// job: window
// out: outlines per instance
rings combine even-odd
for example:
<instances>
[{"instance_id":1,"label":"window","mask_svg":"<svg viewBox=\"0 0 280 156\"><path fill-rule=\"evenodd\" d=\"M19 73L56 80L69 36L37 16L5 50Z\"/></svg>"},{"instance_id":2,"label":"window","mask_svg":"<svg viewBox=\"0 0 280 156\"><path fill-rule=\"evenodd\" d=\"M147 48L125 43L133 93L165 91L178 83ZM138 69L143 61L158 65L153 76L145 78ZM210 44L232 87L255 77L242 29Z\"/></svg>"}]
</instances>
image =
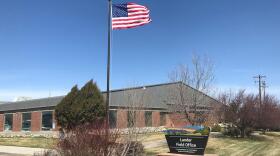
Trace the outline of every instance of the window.
<instances>
[{"instance_id":1,"label":"window","mask_svg":"<svg viewBox=\"0 0 280 156\"><path fill-rule=\"evenodd\" d=\"M115 110L110 110L109 113L109 122L110 128L116 128L117 118L117 111Z\"/></svg>"},{"instance_id":2,"label":"window","mask_svg":"<svg viewBox=\"0 0 280 156\"><path fill-rule=\"evenodd\" d=\"M166 124L166 114L168 113L164 112L160 112L160 126L165 126Z\"/></svg>"},{"instance_id":3,"label":"window","mask_svg":"<svg viewBox=\"0 0 280 156\"><path fill-rule=\"evenodd\" d=\"M25 131L30 131L31 127L31 113L30 112L28 113L22 113L22 130Z\"/></svg>"},{"instance_id":4,"label":"window","mask_svg":"<svg viewBox=\"0 0 280 156\"><path fill-rule=\"evenodd\" d=\"M53 129L53 112L51 111L43 111L42 114L42 130L45 131Z\"/></svg>"},{"instance_id":5,"label":"window","mask_svg":"<svg viewBox=\"0 0 280 156\"><path fill-rule=\"evenodd\" d=\"M5 131L9 131L12 130L13 122L13 114L5 114L5 120L4 129Z\"/></svg>"},{"instance_id":6,"label":"window","mask_svg":"<svg viewBox=\"0 0 280 156\"><path fill-rule=\"evenodd\" d=\"M152 112L150 111L146 111L145 114L145 121L146 127L152 127Z\"/></svg>"},{"instance_id":7,"label":"window","mask_svg":"<svg viewBox=\"0 0 280 156\"><path fill-rule=\"evenodd\" d=\"M128 115L127 116L128 118L127 127L134 127L135 125L135 121L136 115L135 111L128 111Z\"/></svg>"}]
</instances>

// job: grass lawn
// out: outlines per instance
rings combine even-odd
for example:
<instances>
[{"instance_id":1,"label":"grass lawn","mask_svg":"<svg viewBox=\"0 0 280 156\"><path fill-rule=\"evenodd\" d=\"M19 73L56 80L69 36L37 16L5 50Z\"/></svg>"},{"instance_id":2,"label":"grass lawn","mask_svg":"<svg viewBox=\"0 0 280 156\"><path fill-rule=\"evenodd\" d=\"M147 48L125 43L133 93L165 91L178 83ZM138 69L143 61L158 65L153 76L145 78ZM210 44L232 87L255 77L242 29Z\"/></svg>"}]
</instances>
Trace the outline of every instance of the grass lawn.
<instances>
[{"instance_id":1,"label":"grass lawn","mask_svg":"<svg viewBox=\"0 0 280 156\"><path fill-rule=\"evenodd\" d=\"M57 139L48 138L38 137L18 137L6 138L0 137L0 145L13 146L31 147L38 148L49 148L53 147L56 143Z\"/></svg>"},{"instance_id":2,"label":"grass lawn","mask_svg":"<svg viewBox=\"0 0 280 156\"><path fill-rule=\"evenodd\" d=\"M212 138L210 137L207 145L206 154L216 154L220 156L259 156L280 156L280 132L267 132L266 135L263 135L255 137L251 139L245 138L246 139L237 138L239 139L224 137L226 138ZM159 142L158 146L151 146L146 148L146 154L152 156L158 154L156 153L168 152L168 148L166 144L160 144ZM154 142L158 142L156 141L160 139L157 136L157 140L154 140ZM163 134L161 139L164 140L164 136Z\"/></svg>"},{"instance_id":3,"label":"grass lawn","mask_svg":"<svg viewBox=\"0 0 280 156\"><path fill-rule=\"evenodd\" d=\"M236 156L276 156L280 156L280 132L268 132L264 135L257 136L251 139L244 139L238 138L238 139L226 137L222 138L214 138L210 137L207 145L206 154L216 154L220 156L229 156L227 155ZM50 148L57 143L56 139L38 137L30 138L25 138L15 137L13 138L0 138L0 145L22 146L29 147ZM165 138L163 134L149 134L144 136L140 136L140 140L142 140L145 147L145 150L148 156L155 155L159 153L168 152L168 148L166 144Z\"/></svg>"},{"instance_id":4,"label":"grass lawn","mask_svg":"<svg viewBox=\"0 0 280 156\"><path fill-rule=\"evenodd\" d=\"M241 138L236 139L230 138L210 138L208 144L206 151L206 153L211 154L217 154L221 156L225 156L229 155L234 156L257 156L255 155L264 156L279 156L280 154L280 136L270 136L264 135L266 136L260 136L255 139L239 139Z\"/></svg>"}]
</instances>

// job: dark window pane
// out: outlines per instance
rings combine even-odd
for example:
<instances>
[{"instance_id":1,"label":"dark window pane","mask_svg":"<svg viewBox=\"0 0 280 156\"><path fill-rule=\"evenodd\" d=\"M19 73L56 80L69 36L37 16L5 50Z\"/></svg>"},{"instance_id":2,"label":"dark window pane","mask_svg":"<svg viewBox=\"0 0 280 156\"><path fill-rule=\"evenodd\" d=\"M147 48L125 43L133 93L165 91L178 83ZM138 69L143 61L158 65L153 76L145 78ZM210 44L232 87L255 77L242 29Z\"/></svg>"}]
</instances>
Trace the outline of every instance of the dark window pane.
<instances>
[{"instance_id":1,"label":"dark window pane","mask_svg":"<svg viewBox=\"0 0 280 156\"><path fill-rule=\"evenodd\" d=\"M165 126L166 124L166 114L168 113L164 112L160 112L160 126Z\"/></svg>"},{"instance_id":2,"label":"dark window pane","mask_svg":"<svg viewBox=\"0 0 280 156\"><path fill-rule=\"evenodd\" d=\"M109 113L109 120L110 128L116 128L117 116L117 111L115 110L110 110Z\"/></svg>"},{"instance_id":3,"label":"dark window pane","mask_svg":"<svg viewBox=\"0 0 280 156\"><path fill-rule=\"evenodd\" d=\"M43 112L42 113L42 130L49 130L53 129L53 112L51 111L45 111Z\"/></svg>"},{"instance_id":4,"label":"dark window pane","mask_svg":"<svg viewBox=\"0 0 280 156\"><path fill-rule=\"evenodd\" d=\"M146 127L152 127L152 112L150 111L146 111L145 114L145 121Z\"/></svg>"},{"instance_id":5,"label":"dark window pane","mask_svg":"<svg viewBox=\"0 0 280 156\"><path fill-rule=\"evenodd\" d=\"M127 127L134 127L135 125L135 121L136 115L135 111L128 111L128 115L127 116L128 118Z\"/></svg>"},{"instance_id":6,"label":"dark window pane","mask_svg":"<svg viewBox=\"0 0 280 156\"><path fill-rule=\"evenodd\" d=\"M25 131L30 131L31 127L31 113L22 113L22 130Z\"/></svg>"},{"instance_id":7,"label":"dark window pane","mask_svg":"<svg viewBox=\"0 0 280 156\"><path fill-rule=\"evenodd\" d=\"M9 131L12 130L13 122L13 114L5 114L5 120L4 129L5 131Z\"/></svg>"}]
</instances>

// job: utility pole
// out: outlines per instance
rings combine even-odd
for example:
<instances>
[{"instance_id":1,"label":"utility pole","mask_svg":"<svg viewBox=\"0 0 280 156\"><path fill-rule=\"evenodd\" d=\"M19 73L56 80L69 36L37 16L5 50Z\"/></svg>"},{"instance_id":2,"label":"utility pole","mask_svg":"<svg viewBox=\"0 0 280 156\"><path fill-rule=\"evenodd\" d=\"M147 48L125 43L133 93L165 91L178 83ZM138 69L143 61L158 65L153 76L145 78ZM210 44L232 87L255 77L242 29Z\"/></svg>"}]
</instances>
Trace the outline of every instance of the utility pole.
<instances>
[{"instance_id":1,"label":"utility pole","mask_svg":"<svg viewBox=\"0 0 280 156\"><path fill-rule=\"evenodd\" d=\"M262 81L263 83L262 79L267 77L263 75L259 75L252 77L258 80L254 82L258 82L259 88L259 125L261 128L261 116L262 102Z\"/></svg>"},{"instance_id":2,"label":"utility pole","mask_svg":"<svg viewBox=\"0 0 280 156\"><path fill-rule=\"evenodd\" d=\"M262 101L262 84L264 81L262 79L267 77L262 75L259 75L252 77L258 80L256 82L258 83L259 87L259 106L261 109Z\"/></svg>"}]
</instances>

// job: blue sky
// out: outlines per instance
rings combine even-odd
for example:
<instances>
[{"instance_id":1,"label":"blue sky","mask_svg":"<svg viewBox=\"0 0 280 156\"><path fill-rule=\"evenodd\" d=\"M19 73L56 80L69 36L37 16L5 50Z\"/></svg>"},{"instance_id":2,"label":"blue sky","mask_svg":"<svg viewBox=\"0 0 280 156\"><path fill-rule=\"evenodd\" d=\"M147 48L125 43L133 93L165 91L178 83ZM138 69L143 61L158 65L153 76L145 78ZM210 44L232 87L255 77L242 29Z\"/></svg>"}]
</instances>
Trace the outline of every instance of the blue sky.
<instances>
[{"instance_id":1,"label":"blue sky","mask_svg":"<svg viewBox=\"0 0 280 156\"><path fill-rule=\"evenodd\" d=\"M242 88L252 91L257 89L252 76L259 74L267 75L268 92L280 96L280 74L278 69L280 65L280 19L280 1L276 0L213 0L209 1L199 0L178 0L174 1L162 0L134 0L134 2L148 6L151 11L152 24L133 29L114 31L112 41L112 67L111 88L115 89L129 86L131 84L150 84L167 82L169 72L181 63L190 64L192 53L209 56L215 64L215 87L225 89L231 88L235 89ZM0 101L13 99L18 96L29 96L35 98L51 96L62 95L68 92L72 86L76 84L80 86L90 79L94 79L103 91L106 86L107 22L107 0L50 0L46 1L40 0L0 0ZM112 0L116 3L125 2L121 0Z\"/></svg>"}]
</instances>

